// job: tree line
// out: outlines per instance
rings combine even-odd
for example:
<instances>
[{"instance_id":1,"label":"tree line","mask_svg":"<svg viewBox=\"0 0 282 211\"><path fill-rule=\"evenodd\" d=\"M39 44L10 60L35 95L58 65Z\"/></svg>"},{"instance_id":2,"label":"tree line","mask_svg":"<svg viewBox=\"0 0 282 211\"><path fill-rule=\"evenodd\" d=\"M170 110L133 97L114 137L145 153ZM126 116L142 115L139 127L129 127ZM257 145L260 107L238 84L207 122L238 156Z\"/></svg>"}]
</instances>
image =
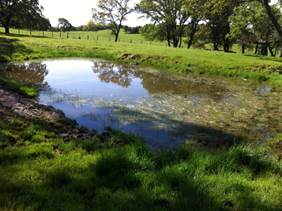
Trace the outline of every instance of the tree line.
<instances>
[{"instance_id":1,"label":"tree line","mask_svg":"<svg viewBox=\"0 0 282 211\"><path fill-rule=\"evenodd\" d=\"M213 49L218 51L221 47L225 52L229 52L234 43L240 44L243 54L247 48L254 47L256 52L267 56L269 51L273 57L282 46L282 31L281 24L282 20L280 4L280 0L274 2L269 0L141 0L139 4L134 5L132 0L99 0L95 9L93 9L93 17L96 22L109 26L115 36L117 41L123 21L125 21L130 13L134 11L139 13L151 20L152 24L146 25L139 30L147 39L154 39L165 40L170 47L183 47L185 43L189 49L192 45L200 46L206 43L212 43Z\"/></svg>"},{"instance_id":2,"label":"tree line","mask_svg":"<svg viewBox=\"0 0 282 211\"><path fill-rule=\"evenodd\" d=\"M66 31L75 30L98 31L96 30L110 29L115 37L115 41L118 41L120 32L122 28L129 33L135 33L140 32L148 39L156 39L166 41L168 46L177 48L186 46L187 48L203 46L208 43L211 43L214 50L222 49L226 52L230 51L233 44L240 44L242 53L245 53L246 49L250 48L254 48L256 53L266 55L269 53L274 56L281 51L282 43L282 31L281 24L282 20L281 11L281 0L192 0L142 0L136 5L134 0L99 0L95 8L92 9L93 15L93 20L81 27L73 27L69 21L63 18L58 19L58 27L52 28L49 20L42 15L43 8L39 5L39 0L0 0L0 24L5 28L5 32L9 33L11 27L43 30ZM151 21L151 23L142 27L128 27L123 25L131 12L137 12Z\"/></svg>"}]
</instances>

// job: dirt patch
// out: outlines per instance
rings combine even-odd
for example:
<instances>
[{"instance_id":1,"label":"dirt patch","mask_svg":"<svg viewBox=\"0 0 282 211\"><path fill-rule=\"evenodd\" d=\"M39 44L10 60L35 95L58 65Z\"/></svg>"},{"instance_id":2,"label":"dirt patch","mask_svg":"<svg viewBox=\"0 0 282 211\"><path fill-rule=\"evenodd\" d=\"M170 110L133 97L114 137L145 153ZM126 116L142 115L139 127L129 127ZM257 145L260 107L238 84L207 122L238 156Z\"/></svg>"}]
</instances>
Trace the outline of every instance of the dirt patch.
<instances>
[{"instance_id":1,"label":"dirt patch","mask_svg":"<svg viewBox=\"0 0 282 211\"><path fill-rule=\"evenodd\" d=\"M60 127L60 136L67 139L72 138L85 138L90 137L96 134L96 131L91 131L87 129L79 127L75 121L67 119L62 111L57 110L52 107L39 104L34 100L23 97L16 93L6 89L6 88L0 86L0 107L16 116L22 117L26 119L39 121L44 122L52 126Z\"/></svg>"}]
</instances>

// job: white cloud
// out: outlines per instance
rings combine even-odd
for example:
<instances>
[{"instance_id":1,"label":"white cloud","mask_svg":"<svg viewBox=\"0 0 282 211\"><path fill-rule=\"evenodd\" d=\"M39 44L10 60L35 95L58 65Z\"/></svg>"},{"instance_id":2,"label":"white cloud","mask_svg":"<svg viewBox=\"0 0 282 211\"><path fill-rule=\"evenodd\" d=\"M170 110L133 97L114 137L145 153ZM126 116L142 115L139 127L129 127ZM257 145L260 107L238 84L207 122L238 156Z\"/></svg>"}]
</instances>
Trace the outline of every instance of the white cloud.
<instances>
[{"instance_id":1,"label":"white cloud","mask_svg":"<svg viewBox=\"0 0 282 211\"><path fill-rule=\"evenodd\" d=\"M71 23L72 25L77 26L84 25L92 18L91 9L94 8L98 0L43 0L39 0L40 3L44 8L43 14L48 18L50 19L52 25L56 27L58 18L64 18L68 19ZM144 25L147 21L143 19L139 19L138 16L140 15L133 13L135 14L131 14L128 18L128 21L125 22L125 24L132 26Z\"/></svg>"}]
</instances>

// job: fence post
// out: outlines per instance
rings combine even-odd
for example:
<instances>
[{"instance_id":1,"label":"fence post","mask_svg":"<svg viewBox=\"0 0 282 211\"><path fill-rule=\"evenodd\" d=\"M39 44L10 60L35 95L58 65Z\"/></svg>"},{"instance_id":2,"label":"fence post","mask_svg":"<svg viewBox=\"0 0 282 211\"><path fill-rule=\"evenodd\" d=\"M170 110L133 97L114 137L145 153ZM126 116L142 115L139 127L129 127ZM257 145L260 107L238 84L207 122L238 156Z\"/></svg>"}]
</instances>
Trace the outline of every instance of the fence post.
<instances>
[{"instance_id":1,"label":"fence post","mask_svg":"<svg viewBox=\"0 0 282 211\"><path fill-rule=\"evenodd\" d=\"M69 32L67 32L67 40L69 37Z\"/></svg>"},{"instance_id":2,"label":"fence post","mask_svg":"<svg viewBox=\"0 0 282 211\"><path fill-rule=\"evenodd\" d=\"M53 39L53 30L51 33L52 35L51 35Z\"/></svg>"},{"instance_id":3,"label":"fence post","mask_svg":"<svg viewBox=\"0 0 282 211\"><path fill-rule=\"evenodd\" d=\"M43 32L43 38L45 35L43 30Z\"/></svg>"},{"instance_id":4,"label":"fence post","mask_svg":"<svg viewBox=\"0 0 282 211\"><path fill-rule=\"evenodd\" d=\"M30 28L30 36L32 36L32 30Z\"/></svg>"},{"instance_id":5,"label":"fence post","mask_svg":"<svg viewBox=\"0 0 282 211\"><path fill-rule=\"evenodd\" d=\"M87 40L89 40L89 35L87 35Z\"/></svg>"}]
</instances>

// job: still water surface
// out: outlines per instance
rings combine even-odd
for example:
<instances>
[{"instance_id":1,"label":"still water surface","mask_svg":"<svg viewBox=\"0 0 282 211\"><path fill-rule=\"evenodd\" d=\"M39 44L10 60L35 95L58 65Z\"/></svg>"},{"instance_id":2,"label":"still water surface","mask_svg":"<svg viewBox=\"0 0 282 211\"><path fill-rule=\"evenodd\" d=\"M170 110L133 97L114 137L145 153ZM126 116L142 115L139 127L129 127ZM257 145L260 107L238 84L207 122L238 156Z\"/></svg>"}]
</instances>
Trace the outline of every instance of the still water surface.
<instances>
[{"instance_id":1,"label":"still water surface","mask_svg":"<svg viewBox=\"0 0 282 211\"><path fill-rule=\"evenodd\" d=\"M247 82L242 81L238 82L222 79L213 79L184 76L177 76L148 69L144 70L134 67L128 67L97 60L87 60L70 59L66 60L50 60L39 62L28 62L24 64L10 65L4 69L5 74L9 77L29 83L35 83L43 87L37 100L43 104L50 105L63 111L67 117L75 120L81 125L102 132L109 127L142 136L151 147L160 149L177 146L185 141L195 141L212 146L229 145L242 140L264 141L270 139L282 129L282 106L281 93L267 85L251 85Z\"/></svg>"}]
</instances>

